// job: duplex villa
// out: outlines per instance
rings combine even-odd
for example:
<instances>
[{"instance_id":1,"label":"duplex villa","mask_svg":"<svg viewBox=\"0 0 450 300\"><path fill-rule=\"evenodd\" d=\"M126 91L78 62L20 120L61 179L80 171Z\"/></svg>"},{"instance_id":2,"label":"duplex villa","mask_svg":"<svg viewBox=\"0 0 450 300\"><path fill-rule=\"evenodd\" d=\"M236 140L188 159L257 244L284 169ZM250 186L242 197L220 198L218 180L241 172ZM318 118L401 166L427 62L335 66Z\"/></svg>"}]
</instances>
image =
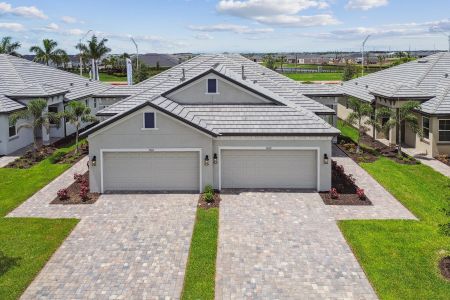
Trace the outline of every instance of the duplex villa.
<instances>
[{"instance_id":1,"label":"duplex villa","mask_svg":"<svg viewBox=\"0 0 450 300\"><path fill-rule=\"evenodd\" d=\"M94 192L153 190L200 191L209 183L216 189L229 188L288 188L327 191L331 186L331 156L332 140L340 132L331 125L335 121L336 91L330 87L319 85L301 85L239 55L201 55L134 86L119 86L97 94L104 99L132 95L98 112L105 120L84 133L88 137L90 152L90 189ZM322 99L323 104L316 99Z\"/></svg>"},{"instance_id":2,"label":"duplex villa","mask_svg":"<svg viewBox=\"0 0 450 300\"><path fill-rule=\"evenodd\" d=\"M439 154L450 154L450 52L441 52L407 63L345 82L341 87L341 93L347 96L340 98L337 112L339 118L345 119L350 112L348 105L348 96L370 103L375 110L384 106L397 111L404 102L413 100L421 102L421 108L416 113L423 133L422 137L414 133L408 124L401 124L402 128L393 128L386 132L375 132L375 138L387 140L391 145L400 143L412 149L415 153L424 154L435 157ZM369 135L374 134L371 128Z\"/></svg>"}]
</instances>

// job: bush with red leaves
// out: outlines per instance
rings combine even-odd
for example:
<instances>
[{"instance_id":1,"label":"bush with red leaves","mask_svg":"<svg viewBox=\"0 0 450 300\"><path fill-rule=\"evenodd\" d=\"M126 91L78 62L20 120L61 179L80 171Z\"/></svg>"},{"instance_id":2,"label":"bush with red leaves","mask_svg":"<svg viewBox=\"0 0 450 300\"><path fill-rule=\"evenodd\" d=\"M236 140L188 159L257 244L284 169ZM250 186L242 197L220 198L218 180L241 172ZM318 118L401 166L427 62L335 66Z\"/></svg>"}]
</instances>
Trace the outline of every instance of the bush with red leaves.
<instances>
[{"instance_id":1,"label":"bush with red leaves","mask_svg":"<svg viewBox=\"0 0 450 300\"><path fill-rule=\"evenodd\" d=\"M336 189L337 188L331 188L329 192L331 199L339 199L339 194Z\"/></svg>"},{"instance_id":2,"label":"bush with red leaves","mask_svg":"<svg viewBox=\"0 0 450 300\"><path fill-rule=\"evenodd\" d=\"M356 193L360 200L365 200L366 198L365 192L364 189L358 188L357 187Z\"/></svg>"},{"instance_id":3,"label":"bush with red leaves","mask_svg":"<svg viewBox=\"0 0 450 300\"><path fill-rule=\"evenodd\" d=\"M84 179L82 174L76 173L74 175L74 179L76 182L81 184L81 183L83 180Z\"/></svg>"},{"instance_id":4,"label":"bush with red leaves","mask_svg":"<svg viewBox=\"0 0 450 300\"><path fill-rule=\"evenodd\" d=\"M80 186L79 196L80 196L83 201L87 201L89 198L88 194L89 192L89 186L86 180L82 180Z\"/></svg>"},{"instance_id":5,"label":"bush with red leaves","mask_svg":"<svg viewBox=\"0 0 450 300\"><path fill-rule=\"evenodd\" d=\"M59 199L63 201L63 200L67 200L69 198L68 194L68 190L66 189L60 189L59 191L58 189L57 195Z\"/></svg>"}]
</instances>

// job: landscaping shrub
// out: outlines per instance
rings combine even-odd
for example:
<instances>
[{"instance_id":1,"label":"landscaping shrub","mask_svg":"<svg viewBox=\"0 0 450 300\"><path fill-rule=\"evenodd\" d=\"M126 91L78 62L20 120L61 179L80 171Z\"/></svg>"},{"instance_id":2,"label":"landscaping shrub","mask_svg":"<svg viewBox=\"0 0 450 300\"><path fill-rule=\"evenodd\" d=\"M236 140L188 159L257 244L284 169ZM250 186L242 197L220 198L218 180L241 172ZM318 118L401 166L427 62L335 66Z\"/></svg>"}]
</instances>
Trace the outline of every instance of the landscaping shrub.
<instances>
[{"instance_id":1,"label":"landscaping shrub","mask_svg":"<svg viewBox=\"0 0 450 300\"><path fill-rule=\"evenodd\" d=\"M87 201L89 199L88 192L89 194L89 189L88 185L84 184L82 184L80 188L79 196L80 196L83 201Z\"/></svg>"},{"instance_id":2,"label":"landscaping shrub","mask_svg":"<svg viewBox=\"0 0 450 300\"><path fill-rule=\"evenodd\" d=\"M63 200L67 200L69 198L68 195L68 190L66 189L60 189L59 191L58 189L57 195L59 199L63 201Z\"/></svg>"},{"instance_id":3,"label":"landscaping shrub","mask_svg":"<svg viewBox=\"0 0 450 300\"><path fill-rule=\"evenodd\" d=\"M204 193L209 193L214 194L214 190L212 186L213 185L206 185L204 189Z\"/></svg>"},{"instance_id":4,"label":"landscaping shrub","mask_svg":"<svg viewBox=\"0 0 450 300\"><path fill-rule=\"evenodd\" d=\"M74 175L74 179L76 182L81 184L84 179L82 174L76 173Z\"/></svg>"},{"instance_id":5,"label":"landscaping shrub","mask_svg":"<svg viewBox=\"0 0 450 300\"><path fill-rule=\"evenodd\" d=\"M357 187L356 193L358 196L360 200L365 200L366 198L365 192L364 189L358 188Z\"/></svg>"},{"instance_id":6,"label":"landscaping shrub","mask_svg":"<svg viewBox=\"0 0 450 300\"><path fill-rule=\"evenodd\" d=\"M204 197L205 201L209 203L213 202L214 198L214 194L210 192L206 192L208 193L204 193Z\"/></svg>"},{"instance_id":7,"label":"landscaping shrub","mask_svg":"<svg viewBox=\"0 0 450 300\"><path fill-rule=\"evenodd\" d=\"M49 159L52 164L54 164L60 162L62 160L66 153L63 151L57 151L52 155L51 155Z\"/></svg>"},{"instance_id":8,"label":"landscaping shrub","mask_svg":"<svg viewBox=\"0 0 450 300\"><path fill-rule=\"evenodd\" d=\"M330 197L333 199L339 199L339 195L336 189L337 188L331 188L329 192L330 193Z\"/></svg>"}]
</instances>

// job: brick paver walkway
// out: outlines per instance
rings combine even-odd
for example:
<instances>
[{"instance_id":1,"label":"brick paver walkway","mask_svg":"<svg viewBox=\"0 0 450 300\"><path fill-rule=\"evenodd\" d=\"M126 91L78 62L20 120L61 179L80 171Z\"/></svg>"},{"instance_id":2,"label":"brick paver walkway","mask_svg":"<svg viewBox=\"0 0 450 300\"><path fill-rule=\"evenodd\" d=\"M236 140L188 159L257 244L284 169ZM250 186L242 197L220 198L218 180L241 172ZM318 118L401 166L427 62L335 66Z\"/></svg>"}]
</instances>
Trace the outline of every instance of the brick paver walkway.
<instances>
[{"instance_id":1,"label":"brick paver walkway","mask_svg":"<svg viewBox=\"0 0 450 300\"><path fill-rule=\"evenodd\" d=\"M402 148L402 151L418 160L422 163L432 168L436 171L444 175L445 176L450 177L450 166L447 165L443 163L432 157L423 154L417 153L416 149L406 148Z\"/></svg>"},{"instance_id":2,"label":"brick paver walkway","mask_svg":"<svg viewBox=\"0 0 450 300\"><path fill-rule=\"evenodd\" d=\"M245 192L237 195L222 195L220 212L219 243L217 263L216 299L376 299L375 293L337 226L334 217L326 209L318 193L271 193Z\"/></svg>"},{"instance_id":3,"label":"brick paver walkway","mask_svg":"<svg viewBox=\"0 0 450 300\"><path fill-rule=\"evenodd\" d=\"M94 205L49 205L59 188L68 186L73 180L73 173L85 170L86 162L81 161L15 210L7 217L30 217L63 218L70 217L81 218L80 222L24 293L21 299L178 299L181 293L194 222L198 195L185 194L125 195L102 195Z\"/></svg>"}]
</instances>

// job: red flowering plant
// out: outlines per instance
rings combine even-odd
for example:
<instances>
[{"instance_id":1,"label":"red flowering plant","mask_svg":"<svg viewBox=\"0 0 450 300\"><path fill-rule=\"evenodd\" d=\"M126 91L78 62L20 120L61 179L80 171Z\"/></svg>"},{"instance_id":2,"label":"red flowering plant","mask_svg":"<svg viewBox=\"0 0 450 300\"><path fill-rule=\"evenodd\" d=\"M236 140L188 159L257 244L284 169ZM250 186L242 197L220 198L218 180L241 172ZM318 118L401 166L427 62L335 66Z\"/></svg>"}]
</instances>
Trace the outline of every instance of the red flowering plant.
<instances>
[{"instance_id":1,"label":"red flowering plant","mask_svg":"<svg viewBox=\"0 0 450 300\"><path fill-rule=\"evenodd\" d=\"M339 199L339 194L336 189L337 188L331 188L329 192L331 199Z\"/></svg>"},{"instance_id":2,"label":"red flowering plant","mask_svg":"<svg viewBox=\"0 0 450 300\"><path fill-rule=\"evenodd\" d=\"M74 175L74 179L77 183L81 183L83 180L83 175L78 173L75 173Z\"/></svg>"},{"instance_id":3,"label":"red flowering plant","mask_svg":"<svg viewBox=\"0 0 450 300\"><path fill-rule=\"evenodd\" d=\"M57 195L59 199L63 201L63 200L67 200L69 198L68 194L68 190L66 189L60 189L59 191L58 189Z\"/></svg>"},{"instance_id":4,"label":"red flowering plant","mask_svg":"<svg viewBox=\"0 0 450 300\"><path fill-rule=\"evenodd\" d=\"M366 198L365 192L364 189L358 188L356 189L356 193L360 200L365 200Z\"/></svg>"}]
</instances>

